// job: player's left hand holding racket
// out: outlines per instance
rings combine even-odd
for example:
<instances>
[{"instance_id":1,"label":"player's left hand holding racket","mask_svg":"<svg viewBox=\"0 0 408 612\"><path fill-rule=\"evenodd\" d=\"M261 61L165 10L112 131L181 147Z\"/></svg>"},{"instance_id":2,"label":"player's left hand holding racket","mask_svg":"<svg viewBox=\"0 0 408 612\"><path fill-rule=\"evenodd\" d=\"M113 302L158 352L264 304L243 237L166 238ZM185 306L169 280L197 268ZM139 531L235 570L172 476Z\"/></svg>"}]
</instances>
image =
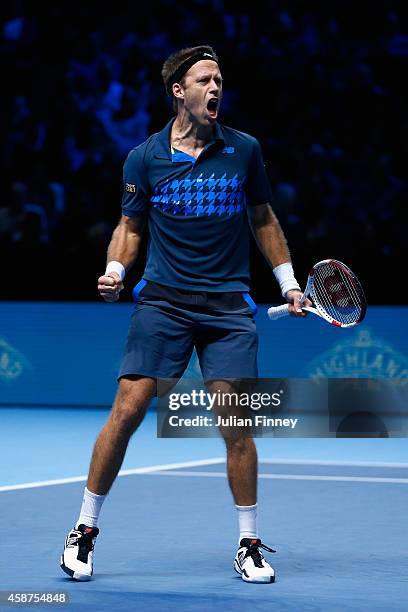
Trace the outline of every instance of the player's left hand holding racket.
<instances>
[{"instance_id":1,"label":"player's left hand holding racket","mask_svg":"<svg viewBox=\"0 0 408 612\"><path fill-rule=\"evenodd\" d=\"M308 313L306 310L302 310L302 307L306 306L310 306L313 304L309 299L305 298L303 292L299 290L296 289L287 291L286 297L289 303L287 305L286 303L288 314L299 317L304 317L308 315Z\"/></svg>"},{"instance_id":2,"label":"player's left hand holding racket","mask_svg":"<svg viewBox=\"0 0 408 612\"><path fill-rule=\"evenodd\" d=\"M118 300L120 292L124 286L122 280L117 272L112 271L98 278L98 290L102 298L107 302L114 302Z\"/></svg>"},{"instance_id":3,"label":"player's left hand holding racket","mask_svg":"<svg viewBox=\"0 0 408 612\"><path fill-rule=\"evenodd\" d=\"M355 274L342 262L332 259L327 259L316 263L310 271L305 291L301 300L302 309L313 313L335 326L345 328L355 326L364 319L366 312L366 301L363 289ZM291 314L293 307L286 304L281 306L268 308L268 316L272 321Z\"/></svg>"}]
</instances>

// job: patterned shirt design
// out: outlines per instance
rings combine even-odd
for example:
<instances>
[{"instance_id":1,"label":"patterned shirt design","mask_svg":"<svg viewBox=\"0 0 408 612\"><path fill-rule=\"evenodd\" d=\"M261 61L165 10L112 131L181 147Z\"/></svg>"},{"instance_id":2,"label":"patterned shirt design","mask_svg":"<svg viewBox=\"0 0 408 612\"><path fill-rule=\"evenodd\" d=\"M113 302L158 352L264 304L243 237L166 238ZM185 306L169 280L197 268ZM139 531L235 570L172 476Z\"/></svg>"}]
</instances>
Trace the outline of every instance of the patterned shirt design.
<instances>
[{"instance_id":1,"label":"patterned shirt design","mask_svg":"<svg viewBox=\"0 0 408 612\"><path fill-rule=\"evenodd\" d=\"M214 172L208 177L204 177L202 173L194 179L191 172L185 178L167 180L157 185L150 200L154 207L173 215L196 216L226 215L230 216L240 213L246 205L246 197L244 189L245 177L240 180L237 174L229 178L225 172L221 178L215 178Z\"/></svg>"}]
</instances>

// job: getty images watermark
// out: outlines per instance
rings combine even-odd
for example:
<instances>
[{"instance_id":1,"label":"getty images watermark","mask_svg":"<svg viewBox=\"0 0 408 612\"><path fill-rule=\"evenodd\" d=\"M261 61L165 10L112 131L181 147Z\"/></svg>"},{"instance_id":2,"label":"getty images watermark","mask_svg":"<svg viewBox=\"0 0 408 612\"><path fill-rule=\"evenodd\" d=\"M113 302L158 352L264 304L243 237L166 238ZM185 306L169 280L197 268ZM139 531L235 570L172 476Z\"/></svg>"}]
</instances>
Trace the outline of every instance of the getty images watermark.
<instances>
[{"instance_id":1,"label":"getty images watermark","mask_svg":"<svg viewBox=\"0 0 408 612\"><path fill-rule=\"evenodd\" d=\"M293 379L232 380L210 381L204 383L198 379L158 379L157 436L164 438L197 438L222 436L284 437L408 437L408 379L407 384L392 380L374 379L329 379L325 378Z\"/></svg>"},{"instance_id":2,"label":"getty images watermark","mask_svg":"<svg viewBox=\"0 0 408 612\"><path fill-rule=\"evenodd\" d=\"M239 408L247 410L257 411L268 408L281 406L284 391L282 388L279 392L269 393L226 392L219 390L212 392L194 389L189 392L173 392L168 395L168 408L172 411L177 411L181 408L187 409L192 408L200 408L206 411L213 411L215 407L219 410ZM299 419L295 418L269 417L264 414L241 416L234 414L219 414L214 418L207 415L198 415L191 417L176 415L169 416L168 421L170 427L260 427L286 427L295 428Z\"/></svg>"}]
</instances>

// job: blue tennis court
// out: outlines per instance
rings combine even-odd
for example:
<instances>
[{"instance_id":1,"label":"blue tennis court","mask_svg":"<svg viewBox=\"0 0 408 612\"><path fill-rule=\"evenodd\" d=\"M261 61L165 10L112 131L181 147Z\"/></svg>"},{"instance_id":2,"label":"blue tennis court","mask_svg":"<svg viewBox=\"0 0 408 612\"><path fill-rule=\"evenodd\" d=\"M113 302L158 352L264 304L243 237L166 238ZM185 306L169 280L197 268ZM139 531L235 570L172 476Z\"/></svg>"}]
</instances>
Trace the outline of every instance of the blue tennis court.
<instances>
[{"instance_id":1,"label":"blue tennis court","mask_svg":"<svg viewBox=\"0 0 408 612\"><path fill-rule=\"evenodd\" d=\"M406 534L404 528L408 498L408 464L398 460L405 452L400 440L389 440L387 449L381 440L335 440L330 443L338 453L353 460L327 459L328 440L314 440L314 453L307 440L260 440L259 519L263 540L278 550L272 560L277 572L277 583L270 585L247 585L232 569L237 535L235 512L227 485L221 441L216 439L205 441L212 456L186 460L192 440L177 441L181 448L166 448L172 463L129 467L135 453L145 458L151 443L163 443L154 439L155 415L150 414L132 442L126 466L114 486L104 507L100 523L101 532L95 551L95 577L91 583L76 583L63 576L58 565L65 533L75 519L85 480L70 465L68 450L79 447L76 432L82 429L79 411L58 411L53 417L48 410L48 448L44 444L47 434L46 411L31 411L31 421L22 410L3 410L5 433L20 420L22 441L30 429L32 442L37 439L36 433L42 431L43 438L36 455L35 444L21 446L13 478L18 479L18 460L24 462L31 456L32 477L46 474L55 478L3 485L1 493L3 532L3 554L7 560L2 569L2 590L68 591L71 609L82 609L86 604L102 610L130 610L137 606L154 610L210 610L214 609L267 610L271 608L290 610L406 610L408 560ZM107 412L97 411L84 416L89 439L95 435ZM295 459L277 457L281 453L299 457ZM383 460L375 462L376 450ZM272 445L271 459L265 456ZM54 456L53 468L46 467ZM81 434L79 445L87 441Z\"/></svg>"}]
</instances>

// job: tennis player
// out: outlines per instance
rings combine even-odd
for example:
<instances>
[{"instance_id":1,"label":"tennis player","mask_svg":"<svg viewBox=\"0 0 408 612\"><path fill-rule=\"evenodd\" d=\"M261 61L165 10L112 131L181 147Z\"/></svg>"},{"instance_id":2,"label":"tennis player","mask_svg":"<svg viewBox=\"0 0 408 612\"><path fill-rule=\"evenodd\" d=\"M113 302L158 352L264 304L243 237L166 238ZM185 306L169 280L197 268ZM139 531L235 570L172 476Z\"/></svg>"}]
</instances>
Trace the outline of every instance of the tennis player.
<instances>
[{"instance_id":1,"label":"tennis player","mask_svg":"<svg viewBox=\"0 0 408 612\"><path fill-rule=\"evenodd\" d=\"M223 390L234 391L232 379L255 379L257 375L257 336L254 319L256 307L249 294L249 228L272 269L293 315L304 316L300 304L302 294L294 275L286 240L271 207L271 193L258 141L251 136L221 124L217 121L222 98L222 79L218 57L210 46L198 46L177 51L164 62L162 74L167 93L172 96L176 114L162 130L131 151L124 164L122 216L109 244L106 271L98 280L98 289L105 302L118 301L125 275L137 258L146 220L149 227L149 246L145 272L134 293L137 303L132 318L118 380L118 390L111 413L95 444L81 510L75 526L68 534L61 560L61 568L75 580L90 580L93 570L93 553L100 510L122 464L129 440L140 424L156 391L157 378L181 378L195 346L204 380L210 385L224 385ZM226 444L228 479L238 514L239 542L234 567L245 581L271 583L275 578L274 570L264 557L261 549L273 551L263 544L257 531L257 453L252 437L228 436L224 428L222 432Z\"/></svg>"}]
</instances>

